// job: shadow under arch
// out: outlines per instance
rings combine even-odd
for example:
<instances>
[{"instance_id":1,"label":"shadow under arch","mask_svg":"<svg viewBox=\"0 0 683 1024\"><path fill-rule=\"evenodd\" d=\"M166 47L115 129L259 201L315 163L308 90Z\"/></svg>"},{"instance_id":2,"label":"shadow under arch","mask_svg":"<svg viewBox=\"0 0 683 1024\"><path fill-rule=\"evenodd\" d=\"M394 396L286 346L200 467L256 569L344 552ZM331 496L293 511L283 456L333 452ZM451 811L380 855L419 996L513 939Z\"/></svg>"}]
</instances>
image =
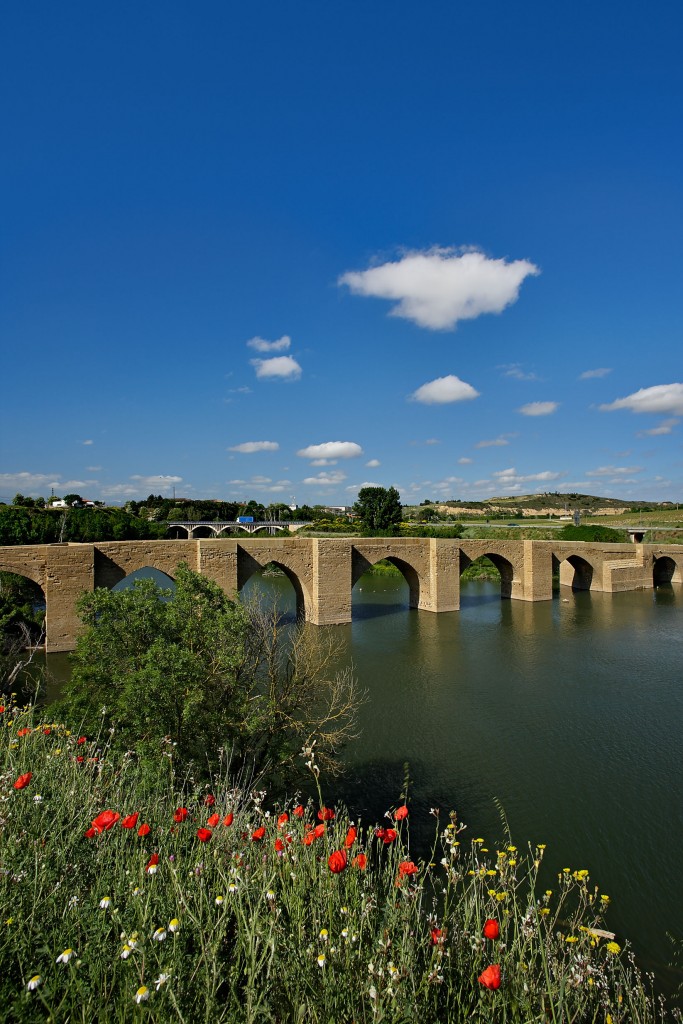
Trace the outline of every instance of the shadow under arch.
<instances>
[{"instance_id":1,"label":"shadow under arch","mask_svg":"<svg viewBox=\"0 0 683 1024\"><path fill-rule=\"evenodd\" d=\"M653 567L653 587L665 585L670 585L674 579L677 569L677 565L675 560L668 556L660 556L654 560Z\"/></svg>"},{"instance_id":2,"label":"shadow under arch","mask_svg":"<svg viewBox=\"0 0 683 1024\"><path fill-rule=\"evenodd\" d=\"M472 559L461 550L460 555L460 570L461 574L472 565L478 563L482 559L486 558L493 564L500 574L500 593L501 599L510 599L512 595L512 590L515 570L513 565L506 557L494 552L487 552L474 559Z\"/></svg>"},{"instance_id":3,"label":"shadow under arch","mask_svg":"<svg viewBox=\"0 0 683 1024\"><path fill-rule=\"evenodd\" d=\"M579 555L571 555L563 560L553 554L552 559L552 568L553 576L559 576L559 586L568 586L575 590L591 590L594 568L592 564Z\"/></svg>"},{"instance_id":4,"label":"shadow under arch","mask_svg":"<svg viewBox=\"0 0 683 1024\"><path fill-rule=\"evenodd\" d=\"M145 566L134 570L127 575L123 575L120 569L121 577L110 589L116 592L132 588L136 580L141 579L152 579L158 587L175 591L176 584L173 578L166 573L160 570L150 566Z\"/></svg>"},{"instance_id":5,"label":"shadow under arch","mask_svg":"<svg viewBox=\"0 0 683 1024\"><path fill-rule=\"evenodd\" d=\"M419 608L420 594L420 576L416 569L408 562L396 556L382 554L373 561L369 559L354 548L352 556L351 585L352 592L358 582L373 565L383 561L389 563L398 569L408 585L409 591L409 608L414 609Z\"/></svg>"},{"instance_id":6,"label":"shadow under arch","mask_svg":"<svg viewBox=\"0 0 683 1024\"><path fill-rule=\"evenodd\" d=\"M296 573L283 562L274 559L267 562L267 568L275 573L280 572L287 578L294 591L296 602L296 619L303 622L309 618L310 598L307 590ZM242 596L245 586L256 573L263 573L266 567L249 555L241 559L239 565L238 594Z\"/></svg>"},{"instance_id":7,"label":"shadow under arch","mask_svg":"<svg viewBox=\"0 0 683 1024\"><path fill-rule=\"evenodd\" d=\"M46 628L47 610L46 594L42 585L29 575L10 569L3 568L0 562L0 596L9 598L4 610L4 629L8 638L25 640L31 644L38 642ZM37 617L33 620L28 614L30 610Z\"/></svg>"}]
</instances>

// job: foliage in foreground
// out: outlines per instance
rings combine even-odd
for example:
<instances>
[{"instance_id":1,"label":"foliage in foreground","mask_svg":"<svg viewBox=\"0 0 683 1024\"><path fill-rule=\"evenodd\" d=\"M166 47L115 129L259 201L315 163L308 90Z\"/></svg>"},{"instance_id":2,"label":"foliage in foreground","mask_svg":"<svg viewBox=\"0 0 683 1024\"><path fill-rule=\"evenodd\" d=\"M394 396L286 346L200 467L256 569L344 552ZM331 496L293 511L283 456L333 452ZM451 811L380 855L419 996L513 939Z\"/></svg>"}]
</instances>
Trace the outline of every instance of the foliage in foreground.
<instances>
[{"instance_id":1,"label":"foliage in foreground","mask_svg":"<svg viewBox=\"0 0 683 1024\"><path fill-rule=\"evenodd\" d=\"M233 762L250 764L256 772L267 767L272 779L288 775L300 747L316 735L328 769L336 769L335 753L355 732L357 709L363 698L351 671L338 671L339 644L331 631L310 629L303 624L284 627L276 607L244 606L230 599L216 583L182 566L177 570L173 600L151 580L136 580L133 588L117 592L100 588L79 598L79 609L86 628L77 641L71 680L65 691L66 717L94 733L102 726L113 729L113 745L121 751L133 750L146 771L158 772L160 759L172 749L176 760L201 772L216 768L221 747L231 748Z\"/></svg>"},{"instance_id":2,"label":"foliage in foreground","mask_svg":"<svg viewBox=\"0 0 683 1024\"><path fill-rule=\"evenodd\" d=\"M138 774L131 758L112 755L105 745L7 705L0 714L0 956L0 1002L7 1019L25 1024L36 1021L279 1022L462 1022L648 1023L667 1019L632 962L604 930L603 916L608 903L582 870L561 872L554 892L536 890L544 847L531 845L524 855L510 842L488 849L481 837L467 840L454 815L438 821L434 847L427 861L411 858L408 807L403 803L377 828L353 824L344 810L326 811L321 802L270 807L266 795L221 774L209 789L175 777L172 756L154 785ZM307 749L308 767L318 779L314 748Z\"/></svg>"}]
</instances>

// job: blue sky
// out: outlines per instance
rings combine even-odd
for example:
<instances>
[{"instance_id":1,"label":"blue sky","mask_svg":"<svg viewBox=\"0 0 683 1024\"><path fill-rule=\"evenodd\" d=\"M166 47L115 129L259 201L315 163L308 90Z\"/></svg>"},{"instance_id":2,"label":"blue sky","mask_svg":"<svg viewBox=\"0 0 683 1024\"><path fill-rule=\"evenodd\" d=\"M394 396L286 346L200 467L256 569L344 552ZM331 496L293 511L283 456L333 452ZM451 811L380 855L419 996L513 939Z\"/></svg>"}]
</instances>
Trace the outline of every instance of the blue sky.
<instances>
[{"instance_id":1,"label":"blue sky","mask_svg":"<svg viewBox=\"0 0 683 1024\"><path fill-rule=\"evenodd\" d=\"M404 502L559 490L656 500L683 500L683 130L683 65L680 54L683 8L673 3L444 3L190 3L161 3L5 5L0 21L0 92L3 97L1 288L2 375L0 498L74 491L116 503L157 493L185 496L351 504L363 484L396 485Z\"/></svg>"}]
</instances>

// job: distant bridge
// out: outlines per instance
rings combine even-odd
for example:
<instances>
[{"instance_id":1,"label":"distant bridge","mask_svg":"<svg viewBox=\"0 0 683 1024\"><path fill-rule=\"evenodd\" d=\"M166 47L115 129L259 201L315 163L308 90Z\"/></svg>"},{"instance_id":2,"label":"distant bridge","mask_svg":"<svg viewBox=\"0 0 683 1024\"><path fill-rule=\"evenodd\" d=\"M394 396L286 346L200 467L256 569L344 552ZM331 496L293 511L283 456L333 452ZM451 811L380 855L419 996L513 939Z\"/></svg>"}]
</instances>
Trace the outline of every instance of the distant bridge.
<instances>
[{"instance_id":1,"label":"distant bridge","mask_svg":"<svg viewBox=\"0 0 683 1024\"><path fill-rule=\"evenodd\" d=\"M0 547L0 570L29 577L43 589L46 605L46 647L48 651L72 650L81 627L75 606L79 595L99 587L111 588L125 578L146 567L157 568L173 579L181 562L216 582L227 594L236 595L251 576L273 562L291 581L296 595L298 615L316 625L351 622L353 586L372 565L385 558L398 568L409 585L409 607L434 612L458 611L460 604L460 575L472 561L486 555L501 573L501 597L530 602L551 600L553 593L553 575L558 572L560 585L579 590L610 592L650 589L664 583L683 584L683 545L595 543L562 541L499 540L492 537L478 540L434 538L279 537L73 543Z\"/></svg>"},{"instance_id":2,"label":"distant bridge","mask_svg":"<svg viewBox=\"0 0 683 1024\"><path fill-rule=\"evenodd\" d=\"M312 526L312 521L273 521L273 520L254 522L226 521L174 521L165 522L169 531L177 527L183 528L186 532L186 539L198 539L213 535L217 537L229 530L239 529L249 534L266 529L272 536L278 531L287 531L294 533L306 526Z\"/></svg>"}]
</instances>

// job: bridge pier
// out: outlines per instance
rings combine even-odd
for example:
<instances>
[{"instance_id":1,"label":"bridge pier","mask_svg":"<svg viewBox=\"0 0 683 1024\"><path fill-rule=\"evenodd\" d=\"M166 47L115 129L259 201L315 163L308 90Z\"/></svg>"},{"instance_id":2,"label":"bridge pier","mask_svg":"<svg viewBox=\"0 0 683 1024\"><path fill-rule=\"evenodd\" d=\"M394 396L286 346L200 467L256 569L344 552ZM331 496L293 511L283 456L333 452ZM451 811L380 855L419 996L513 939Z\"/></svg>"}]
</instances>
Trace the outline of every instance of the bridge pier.
<instances>
[{"instance_id":1,"label":"bridge pier","mask_svg":"<svg viewBox=\"0 0 683 1024\"><path fill-rule=\"evenodd\" d=\"M46 617L45 621L46 635L45 648L47 653L73 650L80 627L80 622L76 609L76 601L83 591L90 592L94 591L94 544L52 544L46 546L46 557L44 590L46 603Z\"/></svg>"},{"instance_id":2,"label":"bridge pier","mask_svg":"<svg viewBox=\"0 0 683 1024\"><path fill-rule=\"evenodd\" d=\"M517 593L513 592L512 597L526 601L544 601L552 599L552 553L539 547L538 542L526 540L523 542L523 565L521 586Z\"/></svg>"}]
</instances>

